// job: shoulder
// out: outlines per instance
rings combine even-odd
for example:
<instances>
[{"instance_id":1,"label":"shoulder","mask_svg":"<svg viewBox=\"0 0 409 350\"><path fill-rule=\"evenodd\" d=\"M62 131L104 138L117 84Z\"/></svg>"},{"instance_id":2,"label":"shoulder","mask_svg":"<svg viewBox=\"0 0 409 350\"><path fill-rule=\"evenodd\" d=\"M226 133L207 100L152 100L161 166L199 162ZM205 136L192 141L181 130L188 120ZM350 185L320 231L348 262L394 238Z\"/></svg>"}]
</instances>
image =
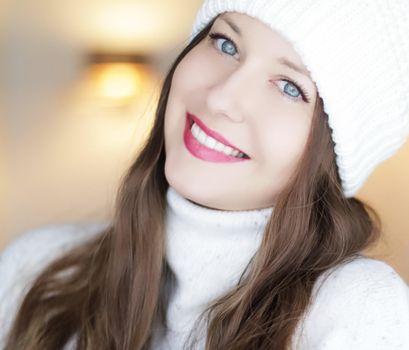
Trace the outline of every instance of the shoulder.
<instances>
[{"instance_id":1,"label":"shoulder","mask_svg":"<svg viewBox=\"0 0 409 350\"><path fill-rule=\"evenodd\" d=\"M382 298L389 295L398 293L404 295L408 292L409 287L406 283L393 267L383 261L363 256L359 256L352 260L339 265L329 270L320 277L315 286L315 293L320 293L321 297L325 296L333 298L336 297L342 297L339 292L341 291L359 299L368 296L373 297L378 296Z\"/></svg>"},{"instance_id":2,"label":"shoulder","mask_svg":"<svg viewBox=\"0 0 409 350\"><path fill-rule=\"evenodd\" d=\"M308 333L308 341L313 344L313 349L334 349L355 348L372 350L409 348L409 286L396 271L393 267L382 261L362 256L355 259L339 265L329 270L320 277L314 287L310 308L306 315L306 322L305 326Z\"/></svg>"},{"instance_id":3,"label":"shoulder","mask_svg":"<svg viewBox=\"0 0 409 350\"><path fill-rule=\"evenodd\" d=\"M73 224L56 224L39 227L26 231L10 243L0 254L0 274L2 281L0 288L0 297L5 287L18 277L23 277L20 275L16 277L16 273L26 275L40 270L53 260L78 243L87 239L98 233L106 227L108 223L77 223Z\"/></svg>"},{"instance_id":4,"label":"shoulder","mask_svg":"<svg viewBox=\"0 0 409 350\"><path fill-rule=\"evenodd\" d=\"M12 316L17 310L19 304L22 298L36 278L46 266L65 252L84 241L91 238L108 227L108 223L77 223L73 224L55 224L34 228L26 231L6 246L4 250L0 253L0 324L9 324ZM0 333L0 346L2 336Z\"/></svg>"},{"instance_id":5,"label":"shoulder","mask_svg":"<svg viewBox=\"0 0 409 350\"><path fill-rule=\"evenodd\" d=\"M34 228L25 232L11 242L0 254L0 275L2 279L2 283L0 287L0 295L8 281L16 278L15 274L18 272L23 273L30 273L33 271L39 270L70 248L84 240L91 237L107 227L107 223L77 223L73 224L55 224Z\"/></svg>"}]
</instances>

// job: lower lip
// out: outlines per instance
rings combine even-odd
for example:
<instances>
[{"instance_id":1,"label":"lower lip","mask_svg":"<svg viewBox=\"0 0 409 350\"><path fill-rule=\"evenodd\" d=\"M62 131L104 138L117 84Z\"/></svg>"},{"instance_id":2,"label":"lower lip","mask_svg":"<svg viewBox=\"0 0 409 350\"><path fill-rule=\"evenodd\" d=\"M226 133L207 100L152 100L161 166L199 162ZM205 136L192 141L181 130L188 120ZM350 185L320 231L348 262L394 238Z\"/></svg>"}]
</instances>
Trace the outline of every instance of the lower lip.
<instances>
[{"instance_id":1,"label":"lower lip","mask_svg":"<svg viewBox=\"0 0 409 350\"><path fill-rule=\"evenodd\" d=\"M239 162L249 160L249 158L239 158L232 156L227 155L221 152L214 150L203 145L196 140L192 134L190 125L190 121L186 113L185 127L184 132L184 142L186 147L190 152L191 154L200 159L212 162Z\"/></svg>"}]
</instances>

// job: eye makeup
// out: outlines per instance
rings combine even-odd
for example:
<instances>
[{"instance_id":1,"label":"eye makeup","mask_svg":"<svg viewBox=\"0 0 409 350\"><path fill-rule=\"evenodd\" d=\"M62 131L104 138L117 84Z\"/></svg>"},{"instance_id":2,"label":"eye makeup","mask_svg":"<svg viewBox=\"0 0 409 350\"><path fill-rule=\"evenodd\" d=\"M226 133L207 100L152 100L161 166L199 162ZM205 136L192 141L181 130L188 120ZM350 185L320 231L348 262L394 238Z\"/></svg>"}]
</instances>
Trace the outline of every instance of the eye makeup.
<instances>
[{"instance_id":1,"label":"eye makeup","mask_svg":"<svg viewBox=\"0 0 409 350\"><path fill-rule=\"evenodd\" d=\"M297 88L301 95L303 101L307 103L311 102L309 95L305 88L303 88L301 84L287 77L286 77L281 80L288 82ZM217 32L213 32L208 34L209 41L214 45L215 42L219 39L223 39L228 41L231 42L237 52L239 52L235 43L228 35ZM296 98L295 98L287 94L284 95L287 96L291 99L296 101L300 99ZM223 52L218 49L217 48L217 52L222 55L225 53Z\"/></svg>"}]
</instances>

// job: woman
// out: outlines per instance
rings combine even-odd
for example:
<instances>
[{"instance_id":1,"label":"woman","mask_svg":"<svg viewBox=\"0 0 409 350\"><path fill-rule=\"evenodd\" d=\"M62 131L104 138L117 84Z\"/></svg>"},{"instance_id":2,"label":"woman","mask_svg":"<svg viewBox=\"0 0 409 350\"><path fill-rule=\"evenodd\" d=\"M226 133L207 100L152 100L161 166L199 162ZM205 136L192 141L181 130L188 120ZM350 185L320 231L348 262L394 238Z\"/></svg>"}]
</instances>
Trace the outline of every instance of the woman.
<instances>
[{"instance_id":1,"label":"woman","mask_svg":"<svg viewBox=\"0 0 409 350\"><path fill-rule=\"evenodd\" d=\"M362 251L378 240L381 230L378 213L354 196L375 166L398 150L408 135L408 81L402 73L409 72L409 43L407 37L409 8L407 1L381 2L310 1L206 0L197 14L189 44L174 62L164 82L153 127L149 138L121 183L114 219L110 224L49 226L23 235L3 253L0 269L2 275L0 321L6 325L3 338L4 349L183 349L273 349L320 350L353 349L409 349L409 288L389 264L364 256Z\"/></svg>"}]
</instances>

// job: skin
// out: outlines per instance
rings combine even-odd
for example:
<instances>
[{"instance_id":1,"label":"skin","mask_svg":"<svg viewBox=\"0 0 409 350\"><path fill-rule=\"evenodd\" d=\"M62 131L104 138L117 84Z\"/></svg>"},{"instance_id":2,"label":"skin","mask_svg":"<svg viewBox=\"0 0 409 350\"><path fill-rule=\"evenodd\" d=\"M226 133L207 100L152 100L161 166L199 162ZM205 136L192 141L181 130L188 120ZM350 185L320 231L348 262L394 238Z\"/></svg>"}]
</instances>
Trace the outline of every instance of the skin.
<instances>
[{"instance_id":1,"label":"skin","mask_svg":"<svg viewBox=\"0 0 409 350\"><path fill-rule=\"evenodd\" d=\"M304 150L312 120L317 90L315 85L297 53L284 37L257 19L237 12L227 12L217 18L209 34L217 32L227 36L233 40L219 38L212 42L208 36L181 61L174 74L165 115L165 175L169 184L188 200L205 207L222 210L244 210L259 209L274 206L275 199L287 182ZM195 114L210 128L216 131L252 158L244 162L216 163L197 158L188 151L183 142L183 136L186 111ZM278 57L284 57L307 71L305 76L278 61ZM241 30L241 35L236 33L223 18L232 22ZM297 85L305 90L311 102L305 102Z\"/></svg>"}]
</instances>

